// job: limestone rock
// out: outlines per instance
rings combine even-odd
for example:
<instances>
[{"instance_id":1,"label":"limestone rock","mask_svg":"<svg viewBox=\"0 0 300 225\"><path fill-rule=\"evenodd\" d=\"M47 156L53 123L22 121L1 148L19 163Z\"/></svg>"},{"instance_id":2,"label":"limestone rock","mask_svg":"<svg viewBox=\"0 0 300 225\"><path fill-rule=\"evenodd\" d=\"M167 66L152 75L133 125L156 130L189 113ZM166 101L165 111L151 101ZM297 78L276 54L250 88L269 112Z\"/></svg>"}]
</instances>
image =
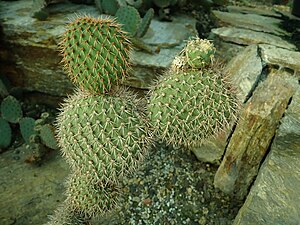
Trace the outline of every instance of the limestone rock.
<instances>
[{"instance_id":1,"label":"limestone rock","mask_svg":"<svg viewBox=\"0 0 300 225\"><path fill-rule=\"evenodd\" d=\"M280 125L278 133L278 137L285 136L291 134L293 134L300 135L300 88L298 84L298 89L296 93L293 95L291 103L285 113L285 115L281 121L281 125Z\"/></svg>"},{"instance_id":2,"label":"limestone rock","mask_svg":"<svg viewBox=\"0 0 300 225\"><path fill-rule=\"evenodd\" d=\"M271 34L255 31L248 29L233 27L223 27L219 28L216 28L211 31L213 34L221 39L226 42L232 42L241 45L262 44L268 44L276 46L283 48L292 49L292 50L296 49L296 46L292 44L278 36Z\"/></svg>"},{"instance_id":3,"label":"limestone rock","mask_svg":"<svg viewBox=\"0 0 300 225\"><path fill-rule=\"evenodd\" d=\"M243 28L246 30L250 30L277 35L288 35L288 33L284 30L279 27L281 20L277 18L264 16L256 14L257 13L243 13L243 11L240 13L220 12L222 11L213 10L212 12L213 14L216 18L219 25L224 26L224 25L229 26L233 26L239 28Z\"/></svg>"},{"instance_id":4,"label":"limestone rock","mask_svg":"<svg viewBox=\"0 0 300 225\"><path fill-rule=\"evenodd\" d=\"M279 67L288 68L296 71L300 71L300 52L298 51L293 51L281 48L266 44L261 44L259 46L261 53L262 60L266 63L272 65L278 65Z\"/></svg>"},{"instance_id":5,"label":"limestone rock","mask_svg":"<svg viewBox=\"0 0 300 225\"><path fill-rule=\"evenodd\" d=\"M65 30L65 24L76 15L82 15L87 14L98 18L100 15L95 6L73 4L67 1L47 6L50 14L46 21L39 21L31 16L32 0L24 0L22 1L0 1L0 21L3 34L5 38L0 41L0 50L5 53L0 53L1 61L1 65L0 72L7 76L13 85L22 87L27 90L40 92L53 95L64 96L73 90L73 86L65 74L60 64L61 58L59 54L57 46L60 41L60 36ZM150 54L140 51L134 51L132 59L133 69L133 75L127 84L134 87L141 88L147 88L155 77L169 66L174 57L180 52L184 44L184 40L196 35L195 23L195 19L186 16L176 15L173 22L164 22L153 20L147 33L144 38L144 41L158 51L154 54Z\"/></svg>"},{"instance_id":6,"label":"limestone rock","mask_svg":"<svg viewBox=\"0 0 300 225\"><path fill-rule=\"evenodd\" d=\"M214 183L216 187L220 188L223 192L235 195L237 198L242 199L247 195L249 187L257 174L260 165L267 152L269 146L282 116L294 91L293 85L288 82L289 77L283 76L279 73L269 74L268 78L262 83L261 83L247 103L241 113L239 121L230 140L224 157L216 174Z\"/></svg>"},{"instance_id":7,"label":"limestone rock","mask_svg":"<svg viewBox=\"0 0 300 225\"><path fill-rule=\"evenodd\" d=\"M243 206L240 210L233 224L236 225L255 225L259 224L274 225L280 225L285 224L294 225L298 225L300 220L300 188L299 190L300 182L300 87L293 97L292 101L287 110L278 131L278 133L273 142L270 152L262 166L254 184Z\"/></svg>"},{"instance_id":8,"label":"limestone rock","mask_svg":"<svg viewBox=\"0 0 300 225\"><path fill-rule=\"evenodd\" d=\"M266 10L266 8L253 7L241 6L230 5L226 7L229 13L233 13L250 14L254 14L264 16L272 17L276 18L280 18L282 17L281 14L275 11L271 10Z\"/></svg>"},{"instance_id":9,"label":"limestone rock","mask_svg":"<svg viewBox=\"0 0 300 225\"><path fill-rule=\"evenodd\" d=\"M226 72L231 78L234 85L238 88L237 92L240 102L244 103L250 96L254 90L258 83L261 78L263 67L261 59L258 52L258 45L251 45L247 47L231 60L226 67Z\"/></svg>"}]
</instances>

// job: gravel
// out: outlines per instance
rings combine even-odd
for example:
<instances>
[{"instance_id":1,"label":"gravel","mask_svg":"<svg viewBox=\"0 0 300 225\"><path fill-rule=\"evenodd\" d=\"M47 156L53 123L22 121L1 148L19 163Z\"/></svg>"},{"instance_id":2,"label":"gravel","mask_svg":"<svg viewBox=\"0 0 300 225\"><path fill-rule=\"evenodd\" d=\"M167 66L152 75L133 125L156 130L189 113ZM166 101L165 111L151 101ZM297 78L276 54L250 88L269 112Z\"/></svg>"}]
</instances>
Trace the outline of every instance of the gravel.
<instances>
[{"instance_id":1,"label":"gravel","mask_svg":"<svg viewBox=\"0 0 300 225\"><path fill-rule=\"evenodd\" d=\"M213 181L217 166L199 162L192 153L190 153L183 149L175 149L160 145L151 150L142 167L135 173L123 181L124 186L123 189L124 194L122 198L123 204L120 205L119 214L112 213L113 219L107 219L106 222L97 222L94 224L117 224L140 225L148 224L155 225L172 225L178 224L182 225L186 224L191 225L227 225L232 224L233 220L242 204L242 202L238 202L214 188Z\"/></svg>"}]
</instances>

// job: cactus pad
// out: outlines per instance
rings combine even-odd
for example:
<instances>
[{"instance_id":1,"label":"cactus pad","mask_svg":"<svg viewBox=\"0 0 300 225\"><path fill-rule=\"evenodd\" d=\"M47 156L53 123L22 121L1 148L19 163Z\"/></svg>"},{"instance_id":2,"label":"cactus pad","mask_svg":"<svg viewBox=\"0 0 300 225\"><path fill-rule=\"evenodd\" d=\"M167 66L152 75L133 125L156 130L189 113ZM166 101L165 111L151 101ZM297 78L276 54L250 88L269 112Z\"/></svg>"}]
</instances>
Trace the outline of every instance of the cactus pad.
<instances>
[{"instance_id":1,"label":"cactus pad","mask_svg":"<svg viewBox=\"0 0 300 225\"><path fill-rule=\"evenodd\" d=\"M19 123L21 134L26 144L29 144L30 140L30 136L36 133L35 132L34 128L35 126L35 120L33 118L27 117L25 117L21 119Z\"/></svg>"},{"instance_id":2,"label":"cactus pad","mask_svg":"<svg viewBox=\"0 0 300 225\"><path fill-rule=\"evenodd\" d=\"M2 118L3 118L9 122L13 123L17 123L22 118L23 114L21 105L19 101L14 97L10 95L3 99L3 100L1 104L1 112Z\"/></svg>"},{"instance_id":3,"label":"cactus pad","mask_svg":"<svg viewBox=\"0 0 300 225\"><path fill-rule=\"evenodd\" d=\"M201 39L197 37L197 38L188 42L182 53L188 65L193 69L197 69L202 68L206 66L208 66L212 63L214 56L216 50L211 42L205 39Z\"/></svg>"},{"instance_id":4,"label":"cactus pad","mask_svg":"<svg viewBox=\"0 0 300 225\"><path fill-rule=\"evenodd\" d=\"M141 22L137 31L137 32L136 36L139 37L143 37L146 33L150 25L151 21L154 16L154 12L153 8L150 8L146 13L143 18Z\"/></svg>"},{"instance_id":5,"label":"cactus pad","mask_svg":"<svg viewBox=\"0 0 300 225\"><path fill-rule=\"evenodd\" d=\"M121 24L123 24L123 29L130 34L131 37L135 36L141 21L141 18L138 11L134 7L130 6L126 6L124 7L120 7L116 13L116 17L118 22Z\"/></svg>"},{"instance_id":6,"label":"cactus pad","mask_svg":"<svg viewBox=\"0 0 300 225\"><path fill-rule=\"evenodd\" d=\"M84 173L90 172L102 182L118 182L119 177L135 168L141 159L149 141L147 133L148 126L136 108L137 101L127 96L129 93L123 93L117 96L102 96L104 95L93 96L81 91L78 91L69 98L63 106L62 111L58 117L58 140L64 156L73 169L79 169Z\"/></svg>"},{"instance_id":7,"label":"cactus pad","mask_svg":"<svg viewBox=\"0 0 300 225\"><path fill-rule=\"evenodd\" d=\"M85 90L93 94L106 93L110 91L113 85L121 83L124 79L127 73L126 71L129 67L129 52L131 48L131 45L125 33L121 30L121 26L114 20L107 18L93 18L86 16L77 19L68 25L67 31L63 34L63 38L60 45L63 56L63 62L66 70L71 80L83 90Z\"/></svg>"},{"instance_id":8,"label":"cactus pad","mask_svg":"<svg viewBox=\"0 0 300 225\"><path fill-rule=\"evenodd\" d=\"M8 122L2 118L0 117L0 148L6 148L10 145L12 137L12 131L10 126Z\"/></svg>"},{"instance_id":9,"label":"cactus pad","mask_svg":"<svg viewBox=\"0 0 300 225\"><path fill-rule=\"evenodd\" d=\"M212 71L211 69L202 71L192 71L186 72L180 71L176 73L172 71L158 83L158 85L151 90L148 107L150 119L154 128L156 135L168 143L177 146L183 145L187 148L192 148L201 145L202 141L215 136L222 130L226 129L234 118L237 104L235 97L227 80L219 71Z\"/></svg>"},{"instance_id":10,"label":"cactus pad","mask_svg":"<svg viewBox=\"0 0 300 225\"><path fill-rule=\"evenodd\" d=\"M66 201L70 210L81 217L86 218L90 218L96 215L112 210L116 205L118 198L119 193L114 186L104 186L98 182L94 181L96 180L88 174L83 175L76 172L71 175L67 181L67 189L66 193L67 197Z\"/></svg>"},{"instance_id":11,"label":"cactus pad","mask_svg":"<svg viewBox=\"0 0 300 225\"><path fill-rule=\"evenodd\" d=\"M49 148L54 149L58 149L58 145L57 140L55 136L55 131L53 126L49 124L45 124L40 127L39 134L41 138L43 144Z\"/></svg>"}]
</instances>

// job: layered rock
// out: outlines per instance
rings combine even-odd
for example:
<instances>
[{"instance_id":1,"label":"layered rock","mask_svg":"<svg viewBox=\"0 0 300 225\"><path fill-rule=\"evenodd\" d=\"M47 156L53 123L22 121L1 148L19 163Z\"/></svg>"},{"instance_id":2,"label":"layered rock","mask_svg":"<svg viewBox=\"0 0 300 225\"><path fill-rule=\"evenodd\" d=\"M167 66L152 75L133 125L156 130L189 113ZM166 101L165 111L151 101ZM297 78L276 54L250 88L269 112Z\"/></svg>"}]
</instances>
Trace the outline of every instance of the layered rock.
<instances>
[{"instance_id":1,"label":"layered rock","mask_svg":"<svg viewBox=\"0 0 300 225\"><path fill-rule=\"evenodd\" d=\"M280 225L284 224L295 225L299 224L300 218L300 207L299 203L300 199L300 171L300 90L299 86L297 91L293 97L279 128L278 132L271 147L270 152L264 162L260 169L260 171L243 206L240 210L233 224L236 225L244 225L265 224Z\"/></svg>"}]
</instances>

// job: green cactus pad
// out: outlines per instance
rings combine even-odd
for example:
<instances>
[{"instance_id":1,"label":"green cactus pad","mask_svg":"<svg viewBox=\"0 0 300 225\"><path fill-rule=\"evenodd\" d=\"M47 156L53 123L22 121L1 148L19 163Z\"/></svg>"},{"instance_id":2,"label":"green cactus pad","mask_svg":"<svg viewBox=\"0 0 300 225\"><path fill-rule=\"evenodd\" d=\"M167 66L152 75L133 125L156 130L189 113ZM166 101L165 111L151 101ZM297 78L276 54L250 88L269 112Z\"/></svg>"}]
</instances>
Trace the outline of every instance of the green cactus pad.
<instances>
[{"instance_id":1,"label":"green cactus pad","mask_svg":"<svg viewBox=\"0 0 300 225\"><path fill-rule=\"evenodd\" d=\"M25 117L21 119L19 123L21 134L26 144L29 144L30 142L30 136L36 133L34 129L35 125L35 120L33 118L27 117Z\"/></svg>"},{"instance_id":2,"label":"green cactus pad","mask_svg":"<svg viewBox=\"0 0 300 225\"><path fill-rule=\"evenodd\" d=\"M136 36L139 37L143 37L146 33L150 25L151 21L154 16L154 12L153 8L150 8L146 13L143 18L139 26Z\"/></svg>"},{"instance_id":3,"label":"green cactus pad","mask_svg":"<svg viewBox=\"0 0 300 225\"><path fill-rule=\"evenodd\" d=\"M99 181L108 182L118 182L118 178L124 174L134 169L142 158L149 141L147 124L137 109L138 102L129 96L127 92L122 91L116 96L108 96L101 95L95 96L89 95L81 91L78 91L69 98L63 106L62 111L58 117L57 125L58 133L58 141L64 156L73 169L81 169L84 173L91 172Z\"/></svg>"},{"instance_id":4,"label":"green cactus pad","mask_svg":"<svg viewBox=\"0 0 300 225\"><path fill-rule=\"evenodd\" d=\"M0 117L0 148L6 148L10 145L12 137L12 131L10 126L8 122L2 118Z\"/></svg>"},{"instance_id":5,"label":"green cactus pad","mask_svg":"<svg viewBox=\"0 0 300 225\"><path fill-rule=\"evenodd\" d=\"M118 22L121 24L123 24L122 29L129 33L129 35L133 37L136 33L140 24L141 20L138 10L131 6L126 6L124 7L120 7L116 13L116 17Z\"/></svg>"},{"instance_id":6,"label":"green cactus pad","mask_svg":"<svg viewBox=\"0 0 300 225\"><path fill-rule=\"evenodd\" d=\"M54 150L58 149L58 145L57 140L55 136L55 129L52 125L48 124L44 124L46 125L42 125L39 131L39 134L43 144L49 148L54 149Z\"/></svg>"},{"instance_id":7,"label":"green cactus pad","mask_svg":"<svg viewBox=\"0 0 300 225\"><path fill-rule=\"evenodd\" d=\"M3 100L1 104L1 114L4 119L11 123L17 123L22 118L23 114L21 105L19 101L14 97L10 95L3 99Z\"/></svg>"},{"instance_id":8,"label":"green cactus pad","mask_svg":"<svg viewBox=\"0 0 300 225\"><path fill-rule=\"evenodd\" d=\"M99 1L101 5L101 10L106 14L111 15L115 15L117 11L120 7L126 6L126 0L99 0ZM97 3L98 5L100 4L98 3Z\"/></svg>"},{"instance_id":9,"label":"green cactus pad","mask_svg":"<svg viewBox=\"0 0 300 225\"><path fill-rule=\"evenodd\" d=\"M93 94L103 94L109 92L113 86L123 82L129 68L129 53L131 46L126 34L121 30L121 26L114 20L107 18L93 18L86 16L77 19L68 25L68 29L63 35L63 39L60 44L61 49L63 56L63 62L66 70L71 80L83 90L85 90Z\"/></svg>"},{"instance_id":10,"label":"green cactus pad","mask_svg":"<svg viewBox=\"0 0 300 225\"><path fill-rule=\"evenodd\" d=\"M237 102L234 93L232 93L230 85L225 77L217 70L215 71L211 70L197 71L193 70L188 72L178 71L176 74L173 70L156 85L150 92L149 103L148 108L150 120L155 130L156 135L168 143L177 146L181 145L187 148L193 148L200 145L203 141L215 136L221 131L229 127L230 122L234 119L237 106Z\"/></svg>"},{"instance_id":11,"label":"green cactus pad","mask_svg":"<svg viewBox=\"0 0 300 225\"><path fill-rule=\"evenodd\" d=\"M67 197L66 201L71 211L83 218L90 218L96 215L106 212L110 211L116 207L116 202L118 201L119 193L118 189L113 185L103 185L95 180L90 174L83 174L74 172L67 181L67 189L66 193Z\"/></svg>"},{"instance_id":12,"label":"green cactus pad","mask_svg":"<svg viewBox=\"0 0 300 225\"><path fill-rule=\"evenodd\" d=\"M195 69L204 68L205 66L209 66L212 62L214 58L214 55L216 50L211 42L205 39L201 39L197 37L197 38L194 39L189 41L183 51L182 54L184 56L187 63L191 68Z\"/></svg>"}]
</instances>

